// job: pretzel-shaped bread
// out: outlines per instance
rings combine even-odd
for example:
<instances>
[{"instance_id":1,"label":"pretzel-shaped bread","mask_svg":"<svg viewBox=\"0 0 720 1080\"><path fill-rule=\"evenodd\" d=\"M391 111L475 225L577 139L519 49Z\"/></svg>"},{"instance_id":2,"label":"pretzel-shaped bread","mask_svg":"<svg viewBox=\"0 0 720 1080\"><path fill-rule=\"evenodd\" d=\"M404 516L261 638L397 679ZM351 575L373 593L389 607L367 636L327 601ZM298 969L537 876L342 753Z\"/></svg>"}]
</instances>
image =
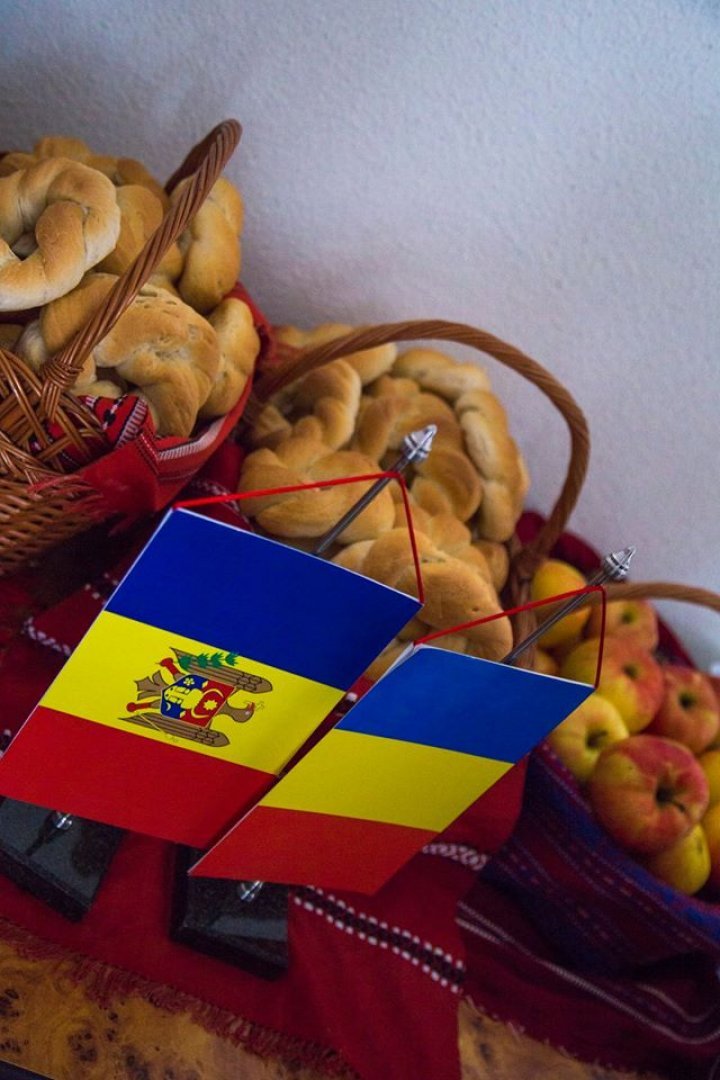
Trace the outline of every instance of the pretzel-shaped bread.
<instances>
[{"instance_id":1,"label":"pretzel-shaped bread","mask_svg":"<svg viewBox=\"0 0 720 1080\"><path fill-rule=\"evenodd\" d=\"M324 444L311 438L292 435L275 450L261 448L248 455L243 464L239 485L239 491L254 491L373 473L378 470L375 463L356 451L344 450L330 452ZM370 482L291 493L279 493L243 500L243 510L262 528L274 535L286 538L319 538L340 520L343 515L370 487ZM390 492L386 487L345 530L338 539L338 543L347 544L374 538L392 527L395 514L394 503Z\"/></svg>"},{"instance_id":2,"label":"pretzel-shaped bread","mask_svg":"<svg viewBox=\"0 0 720 1080\"><path fill-rule=\"evenodd\" d=\"M381 390L362 399L353 445L377 460L387 464L388 451L398 452L407 434L433 423L437 429L431 454L425 461L417 464L411 490L420 505L432 513L450 513L463 520L469 520L477 510L482 498L482 487L477 471L464 450L461 430L453 409L437 395L421 391L413 381L385 376L378 381Z\"/></svg>"},{"instance_id":3,"label":"pretzel-shaped bread","mask_svg":"<svg viewBox=\"0 0 720 1080\"><path fill-rule=\"evenodd\" d=\"M274 446L291 435L324 443L328 449L339 449L348 443L352 436L360 402L361 386L359 374L343 359L334 361L310 372L290 385L278 399L263 409L253 429L251 440L254 446Z\"/></svg>"},{"instance_id":4,"label":"pretzel-shaped bread","mask_svg":"<svg viewBox=\"0 0 720 1080\"><path fill-rule=\"evenodd\" d=\"M98 271L120 275L130 265L162 222L164 211L161 201L145 186L129 184L116 189L116 196L120 214L120 229L117 243L111 252L98 265Z\"/></svg>"},{"instance_id":5,"label":"pretzel-shaped bread","mask_svg":"<svg viewBox=\"0 0 720 1080\"><path fill-rule=\"evenodd\" d=\"M143 164L135 159L95 154L82 139L56 135L44 137L37 142L31 153L13 151L0 158L0 176L4 176L47 159L61 157L82 163L103 173L117 187L128 185L141 185L153 193L166 209L169 200L161 184L151 175Z\"/></svg>"},{"instance_id":6,"label":"pretzel-shaped bread","mask_svg":"<svg viewBox=\"0 0 720 1080\"><path fill-rule=\"evenodd\" d=\"M434 630L442 630L488 615L498 614L502 609L493 585L475 567L439 548L426 533L416 531L415 536L425 589L425 604L419 615L400 633L398 642L390 645L370 669L370 677L376 677L396 659L406 642ZM404 592L417 595L415 569L406 528L397 526L371 543L356 544L337 554L332 561ZM504 617L476 627L472 627L437 641L438 647L449 648L491 659L501 659L512 648L512 629L508 618Z\"/></svg>"},{"instance_id":7,"label":"pretzel-shaped bread","mask_svg":"<svg viewBox=\"0 0 720 1080\"><path fill-rule=\"evenodd\" d=\"M75 289L44 306L36 319L26 325L16 345L17 354L25 360L37 372L47 360L66 346L101 305L117 280L115 275L96 272L89 272ZM97 376L94 354L85 357L81 369L71 390L79 394L85 393L87 386L96 382Z\"/></svg>"},{"instance_id":8,"label":"pretzel-shaped bread","mask_svg":"<svg viewBox=\"0 0 720 1080\"><path fill-rule=\"evenodd\" d=\"M85 165L62 158L52 158L0 178L0 311L23 310L42 305L68 292L78 284L85 273L114 249L120 230L120 216L115 189L107 177ZM27 254L22 260L12 248L19 245Z\"/></svg>"},{"instance_id":9,"label":"pretzel-shaped bread","mask_svg":"<svg viewBox=\"0 0 720 1080\"><path fill-rule=\"evenodd\" d=\"M393 375L415 380L421 388L434 391L452 403L463 433L465 447L483 482L483 494L477 517L477 528L482 537L497 542L507 541L512 534L522 509L529 485L529 479L525 463L517 445L509 433L506 413L498 398L492 393L486 373L474 363L460 363L436 350L420 348L410 350L399 357L393 369Z\"/></svg>"},{"instance_id":10,"label":"pretzel-shaped bread","mask_svg":"<svg viewBox=\"0 0 720 1080\"><path fill-rule=\"evenodd\" d=\"M347 324L335 323L323 323L309 330L305 330L292 326L281 326L276 329L276 339L280 345L295 350L321 345L344 336L352 331L353 327ZM359 375L363 387L391 370L397 355L397 347L392 343L348 355L343 358Z\"/></svg>"},{"instance_id":11,"label":"pretzel-shaped bread","mask_svg":"<svg viewBox=\"0 0 720 1080\"><path fill-rule=\"evenodd\" d=\"M147 401L159 435L189 436L194 428L201 406L207 401L221 366L220 348L216 332L210 323L188 305L165 291L152 286L145 286L132 304L92 352L98 369L113 369L120 378L138 387L138 395Z\"/></svg>"}]
</instances>

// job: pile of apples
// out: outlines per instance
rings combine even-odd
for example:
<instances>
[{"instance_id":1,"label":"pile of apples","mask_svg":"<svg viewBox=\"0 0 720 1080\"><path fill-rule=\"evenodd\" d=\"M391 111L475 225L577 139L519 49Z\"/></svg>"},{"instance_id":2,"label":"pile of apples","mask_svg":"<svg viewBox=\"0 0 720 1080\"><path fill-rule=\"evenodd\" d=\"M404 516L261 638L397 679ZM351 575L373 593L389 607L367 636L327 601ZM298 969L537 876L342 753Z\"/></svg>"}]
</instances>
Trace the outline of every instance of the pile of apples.
<instances>
[{"instance_id":1,"label":"pile of apples","mask_svg":"<svg viewBox=\"0 0 720 1080\"><path fill-rule=\"evenodd\" d=\"M647 600L622 600L608 603L601 673L596 691L549 736L549 744L582 786L598 820L617 843L660 879L690 896L705 887L720 895L720 700L712 680L695 669L658 661L654 654L658 643L658 619L653 605ZM549 629L540 641L534 669L585 683L595 683L602 615L600 606L576 610ZM572 566L559 560L549 560L538 569L532 584L532 599L543 599L584 586L584 577Z\"/></svg>"}]
</instances>

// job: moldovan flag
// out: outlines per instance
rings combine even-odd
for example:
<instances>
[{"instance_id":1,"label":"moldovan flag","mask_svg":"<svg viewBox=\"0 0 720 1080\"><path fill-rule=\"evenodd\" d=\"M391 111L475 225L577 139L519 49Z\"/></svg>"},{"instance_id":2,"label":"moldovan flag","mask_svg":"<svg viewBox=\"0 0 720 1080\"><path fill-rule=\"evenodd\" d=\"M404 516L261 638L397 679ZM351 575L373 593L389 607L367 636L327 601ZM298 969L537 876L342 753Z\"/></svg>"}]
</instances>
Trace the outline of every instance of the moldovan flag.
<instances>
[{"instance_id":1,"label":"moldovan flag","mask_svg":"<svg viewBox=\"0 0 720 1080\"><path fill-rule=\"evenodd\" d=\"M594 687L423 645L392 669L192 868L191 875L292 883L368 893L376 891L412 856L444 829L594 691Z\"/></svg>"},{"instance_id":2,"label":"moldovan flag","mask_svg":"<svg viewBox=\"0 0 720 1080\"><path fill-rule=\"evenodd\" d=\"M0 761L0 794L196 847L207 847L256 800L374 658L421 606L415 599L308 554L183 509L169 513Z\"/></svg>"}]
</instances>

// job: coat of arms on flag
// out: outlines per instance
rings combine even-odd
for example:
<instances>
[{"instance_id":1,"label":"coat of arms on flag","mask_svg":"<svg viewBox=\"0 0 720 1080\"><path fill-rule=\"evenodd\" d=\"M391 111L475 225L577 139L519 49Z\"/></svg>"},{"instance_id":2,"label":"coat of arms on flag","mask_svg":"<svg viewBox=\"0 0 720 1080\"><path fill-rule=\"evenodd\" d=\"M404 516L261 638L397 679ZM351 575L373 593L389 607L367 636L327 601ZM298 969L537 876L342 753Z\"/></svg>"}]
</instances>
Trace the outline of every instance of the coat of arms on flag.
<instances>
[{"instance_id":1,"label":"coat of arms on flag","mask_svg":"<svg viewBox=\"0 0 720 1080\"><path fill-rule=\"evenodd\" d=\"M152 676L136 680L136 700L127 704L127 720L180 738L191 739L209 746L224 746L229 744L229 736L211 727L215 717L227 716L235 723L245 723L252 718L258 706L248 695L263 694L272 691L272 684L269 680L236 668L237 655L232 653L195 654L173 648L174 657L162 658Z\"/></svg>"}]
</instances>

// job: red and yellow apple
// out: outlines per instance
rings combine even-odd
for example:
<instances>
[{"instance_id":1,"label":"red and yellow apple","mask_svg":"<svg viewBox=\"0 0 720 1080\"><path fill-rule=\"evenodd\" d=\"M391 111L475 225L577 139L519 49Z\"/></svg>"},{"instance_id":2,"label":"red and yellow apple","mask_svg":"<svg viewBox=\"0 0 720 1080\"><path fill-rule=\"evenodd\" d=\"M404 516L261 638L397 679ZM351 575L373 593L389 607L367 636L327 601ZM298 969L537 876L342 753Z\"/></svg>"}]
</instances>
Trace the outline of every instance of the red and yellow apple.
<instances>
[{"instance_id":1,"label":"red and yellow apple","mask_svg":"<svg viewBox=\"0 0 720 1080\"><path fill-rule=\"evenodd\" d=\"M531 584L531 597L533 601L548 599L557 595L583 588L586 584L585 577L575 568L562 560L548 559L537 569ZM551 649L570 638L577 637L582 631L589 616L589 609L585 606L563 618L540 637L539 644L544 649ZM543 620L543 608L538 610L538 619Z\"/></svg>"},{"instance_id":2,"label":"red and yellow apple","mask_svg":"<svg viewBox=\"0 0 720 1080\"><path fill-rule=\"evenodd\" d=\"M561 667L565 660L581 643L584 639L582 634L577 634L552 647L550 653Z\"/></svg>"},{"instance_id":3,"label":"red and yellow apple","mask_svg":"<svg viewBox=\"0 0 720 1080\"><path fill-rule=\"evenodd\" d=\"M708 882L711 870L711 860L708 840L701 824L697 824L684 836L670 847L646 858L643 863L651 873L679 891L691 896L698 891Z\"/></svg>"},{"instance_id":4,"label":"red and yellow apple","mask_svg":"<svg viewBox=\"0 0 720 1080\"><path fill-rule=\"evenodd\" d=\"M597 688L602 696L614 704L631 734L638 733L650 723L663 699L665 688L661 667L647 651L625 640L606 637L602 657L602 668ZM596 674L600 639L592 638L581 643L562 663L560 674L564 678L593 684Z\"/></svg>"},{"instance_id":5,"label":"red and yellow apple","mask_svg":"<svg viewBox=\"0 0 720 1080\"><path fill-rule=\"evenodd\" d=\"M720 728L720 710L711 684L708 678L700 672L687 667L667 664L664 668L665 691L663 701L648 730L654 734L677 740L687 746L696 754L700 754L713 742Z\"/></svg>"},{"instance_id":6,"label":"red and yellow apple","mask_svg":"<svg viewBox=\"0 0 720 1080\"><path fill-rule=\"evenodd\" d=\"M704 752L698 759L705 773L709 785L710 807L720 802L720 749L714 748Z\"/></svg>"},{"instance_id":7,"label":"red and yellow apple","mask_svg":"<svg viewBox=\"0 0 720 1080\"><path fill-rule=\"evenodd\" d=\"M559 665L555 658L541 648L536 648L533 664L533 670L539 673L555 675L559 672Z\"/></svg>"},{"instance_id":8,"label":"red and yellow apple","mask_svg":"<svg viewBox=\"0 0 720 1080\"><path fill-rule=\"evenodd\" d=\"M606 603L605 635L621 638L633 643L651 652L658 646L658 620L654 607L649 601L641 599L624 599ZM592 608L586 627L586 637L600 637L602 621L602 609L600 604Z\"/></svg>"},{"instance_id":9,"label":"red and yellow apple","mask_svg":"<svg viewBox=\"0 0 720 1080\"><path fill-rule=\"evenodd\" d=\"M653 735L640 734L613 744L602 751L588 784L589 795L596 816L608 832L623 848L634 854L651 855L671 846L689 833L705 814L709 800L708 783L700 764L688 748L679 743Z\"/></svg>"},{"instance_id":10,"label":"red and yellow apple","mask_svg":"<svg viewBox=\"0 0 720 1080\"><path fill-rule=\"evenodd\" d=\"M702 821L702 824L708 844L711 867L709 878L709 882L716 891L720 891L720 802L709 808Z\"/></svg>"},{"instance_id":11,"label":"red and yellow apple","mask_svg":"<svg viewBox=\"0 0 720 1080\"><path fill-rule=\"evenodd\" d=\"M627 728L615 706L595 692L589 697L550 734L547 741L557 755L575 777L581 782L587 781L594 769L601 752L605 747L628 737Z\"/></svg>"}]
</instances>

